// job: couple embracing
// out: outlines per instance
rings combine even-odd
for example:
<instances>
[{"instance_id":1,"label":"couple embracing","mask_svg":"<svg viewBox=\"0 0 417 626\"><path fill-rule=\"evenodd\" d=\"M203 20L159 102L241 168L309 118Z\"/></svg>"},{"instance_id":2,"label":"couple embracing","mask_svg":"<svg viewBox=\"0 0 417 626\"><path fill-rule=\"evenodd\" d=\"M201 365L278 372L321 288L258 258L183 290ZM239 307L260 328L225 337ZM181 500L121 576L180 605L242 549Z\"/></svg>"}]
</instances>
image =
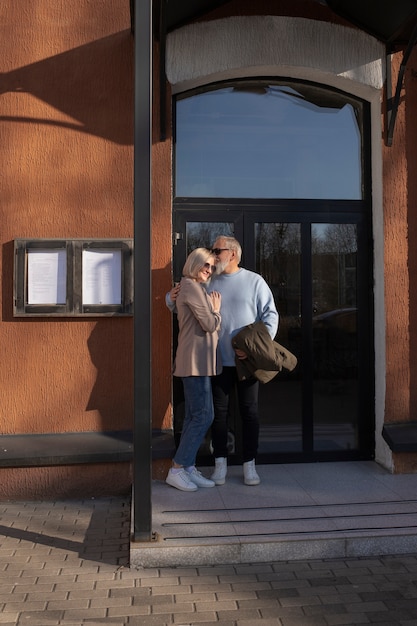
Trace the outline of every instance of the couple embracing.
<instances>
[{"instance_id":1,"label":"couple embracing","mask_svg":"<svg viewBox=\"0 0 417 626\"><path fill-rule=\"evenodd\" d=\"M259 382L254 378L237 380L235 359L245 359L247 354L232 347L232 339L243 327L262 320L273 340L277 332L279 318L271 290L264 279L258 274L240 267L242 251L239 243L234 237L218 236L211 249L198 248L190 253L184 265L181 283L166 295L166 302L171 311L176 309L179 328L178 345L174 366L174 375L182 378L185 402L185 416L180 441L166 480L168 484L183 491L195 491L200 487L211 487L225 484L227 472L227 447L228 427L227 420L230 396L236 387L242 426L243 468L243 480L246 485L258 485L260 481L255 465L259 436L258 394ZM195 465L198 450L210 426L215 463L215 467L210 479L204 477Z\"/></svg>"}]
</instances>

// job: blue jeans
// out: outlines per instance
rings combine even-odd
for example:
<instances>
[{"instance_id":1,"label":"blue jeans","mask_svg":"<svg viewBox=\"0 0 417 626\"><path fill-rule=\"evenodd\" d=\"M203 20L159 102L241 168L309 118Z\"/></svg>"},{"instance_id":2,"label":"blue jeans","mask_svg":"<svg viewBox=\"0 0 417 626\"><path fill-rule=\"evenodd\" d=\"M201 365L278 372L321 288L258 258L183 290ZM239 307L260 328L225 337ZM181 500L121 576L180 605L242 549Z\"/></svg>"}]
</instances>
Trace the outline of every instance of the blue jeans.
<instances>
[{"instance_id":1,"label":"blue jeans","mask_svg":"<svg viewBox=\"0 0 417 626\"><path fill-rule=\"evenodd\" d=\"M182 378L184 390L185 404L185 414L179 446L174 457L174 462L185 467L191 466L195 464L197 453L202 442L206 434L212 423L214 417L212 391L211 386L211 378L207 376L190 376Z\"/></svg>"}]
</instances>

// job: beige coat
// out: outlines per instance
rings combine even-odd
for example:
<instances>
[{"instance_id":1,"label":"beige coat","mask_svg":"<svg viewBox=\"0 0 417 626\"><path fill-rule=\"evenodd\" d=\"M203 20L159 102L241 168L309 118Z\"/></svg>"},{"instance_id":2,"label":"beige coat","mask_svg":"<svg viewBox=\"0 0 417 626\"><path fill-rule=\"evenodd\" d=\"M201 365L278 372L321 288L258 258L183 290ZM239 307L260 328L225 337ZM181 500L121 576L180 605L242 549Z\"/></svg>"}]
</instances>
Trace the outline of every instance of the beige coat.
<instances>
[{"instance_id":1,"label":"beige coat","mask_svg":"<svg viewBox=\"0 0 417 626\"><path fill-rule=\"evenodd\" d=\"M181 288L176 303L179 328L178 345L174 366L174 375L179 377L194 376L212 376L220 373L222 368L217 348L218 342L218 331L220 327L221 319L220 313L213 312L211 301L204 287L195 280L184 276L181 281Z\"/></svg>"}]
</instances>

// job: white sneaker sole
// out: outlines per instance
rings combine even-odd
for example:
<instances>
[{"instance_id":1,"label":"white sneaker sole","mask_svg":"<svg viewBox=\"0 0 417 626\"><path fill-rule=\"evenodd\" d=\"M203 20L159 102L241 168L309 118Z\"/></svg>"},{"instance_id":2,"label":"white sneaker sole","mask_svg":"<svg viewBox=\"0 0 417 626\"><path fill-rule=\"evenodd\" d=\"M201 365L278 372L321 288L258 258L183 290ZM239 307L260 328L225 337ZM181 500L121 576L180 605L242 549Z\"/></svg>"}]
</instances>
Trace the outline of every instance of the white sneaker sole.
<instances>
[{"instance_id":1,"label":"white sneaker sole","mask_svg":"<svg viewBox=\"0 0 417 626\"><path fill-rule=\"evenodd\" d=\"M260 479L249 479L245 480L244 478L244 484L250 486L255 486L260 484Z\"/></svg>"},{"instance_id":2,"label":"white sneaker sole","mask_svg":"<svg viewBox=\"0 0 417 626\"><path fill-rule=\"evenodd\" d=\"M187 487L178 484L174 481L171 482L168 477L165 482L169 485L179 490L186 492L193 492L198 490L198 486L193 483L193 486Z\"/></svg>"},{"instance_id":3,"label":"white sneaker sole","mask_svg":"<svg viewBox=\"0 0 417 626\"><path fill-rule=\"evenodd\" d=\"M210 488L215 486L215 485L214 481L201 482L202 483L192 480L194 479L190 479L197 487L202 488Z\"/></svg>"}]
</instances>

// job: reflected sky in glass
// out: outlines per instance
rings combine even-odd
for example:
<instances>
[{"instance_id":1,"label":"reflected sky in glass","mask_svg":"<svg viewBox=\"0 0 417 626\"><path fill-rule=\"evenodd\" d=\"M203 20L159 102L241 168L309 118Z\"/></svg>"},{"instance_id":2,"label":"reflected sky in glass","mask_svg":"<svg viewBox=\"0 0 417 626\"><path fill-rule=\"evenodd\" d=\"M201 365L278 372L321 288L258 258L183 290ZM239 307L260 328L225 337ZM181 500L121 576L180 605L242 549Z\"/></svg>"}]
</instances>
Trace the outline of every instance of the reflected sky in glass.
<instances>
[{"instance_id":1,"label":"reflected sky in glass","mask_svg":"<svg viewBox=\"0 0 417 626\"><path fill-rule=\"evenodd\" d=\"M361 199L361 104L332 91L308 85L273 85L259 82L248 85L239 84L182 98L177 101L176 114L176 197L182 197L352 199Z\"/></svg>"}]
</instances>

